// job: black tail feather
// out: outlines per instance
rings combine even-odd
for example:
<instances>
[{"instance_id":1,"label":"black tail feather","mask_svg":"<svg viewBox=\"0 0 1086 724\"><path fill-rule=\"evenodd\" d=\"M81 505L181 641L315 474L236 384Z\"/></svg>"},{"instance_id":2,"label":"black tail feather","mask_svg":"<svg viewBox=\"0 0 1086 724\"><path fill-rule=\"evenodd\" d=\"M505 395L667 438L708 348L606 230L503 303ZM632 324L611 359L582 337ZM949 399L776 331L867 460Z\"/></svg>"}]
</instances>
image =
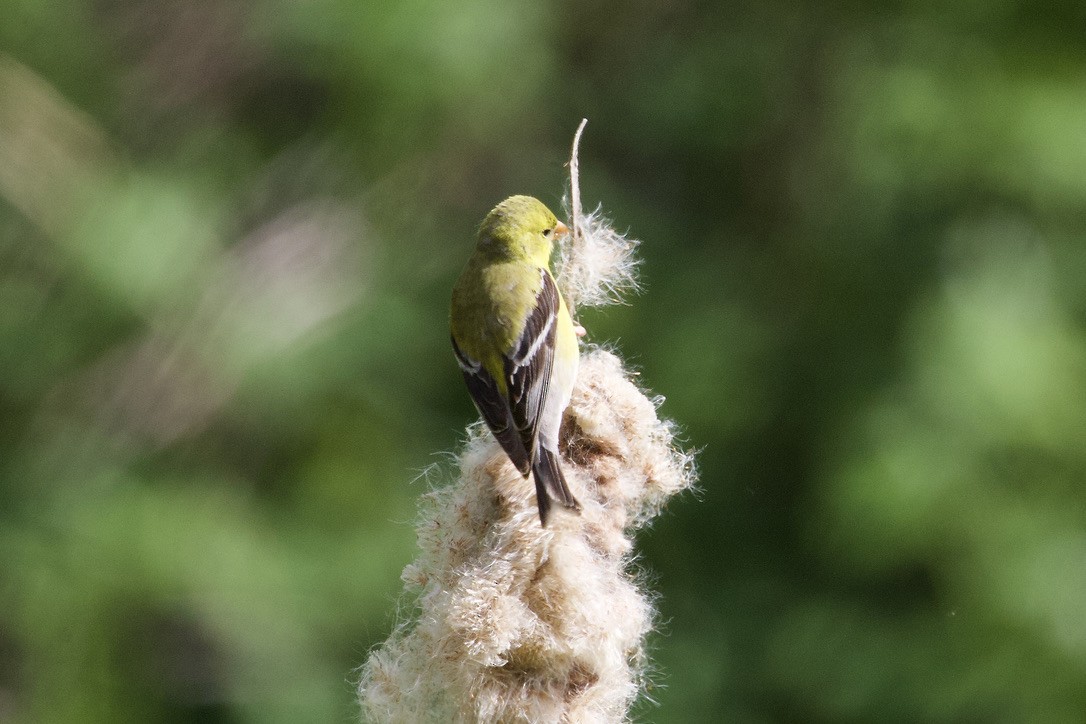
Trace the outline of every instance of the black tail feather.
<instances>
[{"instance_id":1,"label":"black tail feather","mask_svg":"<svg viewBox=\"0 0 1086 724\"><path fill-rule=\"evenodd\" d=\"M552 501L555 501L570 511L579 512L581 507L569 488L559 467L557 455L553 452L541 447L538 450L538 456L532 468L537 494L537 503L540 517L541 525L545 527L549 516Z\"/></svg>"},{"instance_id":2,"label":"black tail feather","mask_svg":"<svg viewBox=\"0 0 1086 724\"><path fill-rule=\"evenodd\" d=\"M539 515L542 527L546 527L547 521L549 517L552 504L551 500L538 476L534 476L537 498L537 502Z\"/></svg>"}]
</instances>

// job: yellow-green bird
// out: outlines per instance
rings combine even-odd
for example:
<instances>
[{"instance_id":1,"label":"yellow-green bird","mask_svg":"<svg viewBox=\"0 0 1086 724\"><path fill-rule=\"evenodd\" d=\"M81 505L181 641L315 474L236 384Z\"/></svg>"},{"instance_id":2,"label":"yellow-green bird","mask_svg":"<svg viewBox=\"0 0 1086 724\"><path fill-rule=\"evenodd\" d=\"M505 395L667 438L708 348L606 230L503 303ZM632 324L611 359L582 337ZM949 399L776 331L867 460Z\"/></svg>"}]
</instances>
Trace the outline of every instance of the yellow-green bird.
<instances>
[{"instance_id":1,"label":"yellow-green bird","mask_svg":"<svg viewBox=\"0 0 1086 724\"><path fill-rule=\"evenodd\" d=\"M512 196L495 207L482 222L474 251L453 290L450 317L453 349L471 396L488 427L523 477L533 476L541 525L546 526L553 500L573 512L581 509L567 485L558 462L558 435L564 411L569 404L579 360L578 334L549 268L554 239L569 231L541 201L527 196Z\"/></svg>"}]
</instances>

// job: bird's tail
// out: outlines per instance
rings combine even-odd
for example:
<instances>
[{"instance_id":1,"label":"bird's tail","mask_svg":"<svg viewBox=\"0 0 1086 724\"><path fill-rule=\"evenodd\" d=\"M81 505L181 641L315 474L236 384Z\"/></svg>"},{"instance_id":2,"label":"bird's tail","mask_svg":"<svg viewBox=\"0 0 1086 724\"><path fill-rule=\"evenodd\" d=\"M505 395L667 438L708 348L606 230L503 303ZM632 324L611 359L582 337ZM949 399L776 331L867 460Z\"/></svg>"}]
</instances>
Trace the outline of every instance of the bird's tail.
<instances>
[{"instance_id":1,"label":"bird's tail","mask_svg":"<svg viewBox=\"0 0 1086 724\"><path fill-rule=\"evenodd\" d=\"M541 446L538 450L538 456L532 467L532 471L537 493L537 502L541 524L545 527L548 519L552 501L556 501L570 511L579 512L581 507L569 488L560 469L556 453Z\"/></svg>"}]
</instances>

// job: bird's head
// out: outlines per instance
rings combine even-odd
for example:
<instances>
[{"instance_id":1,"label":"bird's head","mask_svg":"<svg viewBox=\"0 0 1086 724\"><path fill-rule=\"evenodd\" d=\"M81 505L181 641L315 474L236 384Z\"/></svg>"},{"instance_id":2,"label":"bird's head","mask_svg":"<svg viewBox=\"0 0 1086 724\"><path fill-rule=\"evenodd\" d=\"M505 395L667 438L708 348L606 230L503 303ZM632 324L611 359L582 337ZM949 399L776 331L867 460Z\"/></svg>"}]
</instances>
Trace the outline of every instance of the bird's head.
<instances>
[{"instance_id":1,"label":"bird's head","mask_svg":"<svg viewBox=\"0 0 1086 724\"><path fill-rule=\"evenodd\" d=\"M517 259L529 260L541 266L548 266L554 240L568 232L568 228L541 202L533 197L519 195L507 198L490 211L480 226L478 237L478 248L486 253Z\"/></svg>"}]
</instances>

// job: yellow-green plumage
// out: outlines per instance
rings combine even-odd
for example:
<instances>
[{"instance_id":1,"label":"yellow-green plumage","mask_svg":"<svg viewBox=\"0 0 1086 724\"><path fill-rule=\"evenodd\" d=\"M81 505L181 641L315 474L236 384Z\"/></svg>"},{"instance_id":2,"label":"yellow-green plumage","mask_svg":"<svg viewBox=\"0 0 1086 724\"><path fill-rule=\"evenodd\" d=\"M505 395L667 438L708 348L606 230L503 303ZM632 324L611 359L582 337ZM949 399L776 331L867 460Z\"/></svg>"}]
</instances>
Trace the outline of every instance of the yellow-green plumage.
<instances>
[{"instance_id":1,"label":"yellow-green plumage","mask_svg":"<svg viewBox=\"0 0 1086 724\"><path fill-rule=\"evenodd\" d=\"M451 317L452 334L463 351L474 359L481 361L498 383L504 395L507 391L503 377L502 360L498 352L511 350L524 328L524 324L542 286L539 275L525 276L520 261L509 262L481 263L477 256L473 256L454 290L453 305L460 312Z\"/></svg>"},{"instance_id":2,"label":"yellow-green plumage","mask_svg":"<svg viewBox=\"0 0 1086 724\"><path fill-rule=\"evenodd\" d=\"M534 474L541 520L545 525L551 497L573 511L580 507L569 490L557 462L557 438L563 412L570 399L578 361L578 344L572 320L548 268L554 238L566 229L542 202L527 196L511 196L492 210L480 226L476 247L453 290L450 319L453 343L472 397L490 428L523 475Z\"/></svg>"}]
</instances>

